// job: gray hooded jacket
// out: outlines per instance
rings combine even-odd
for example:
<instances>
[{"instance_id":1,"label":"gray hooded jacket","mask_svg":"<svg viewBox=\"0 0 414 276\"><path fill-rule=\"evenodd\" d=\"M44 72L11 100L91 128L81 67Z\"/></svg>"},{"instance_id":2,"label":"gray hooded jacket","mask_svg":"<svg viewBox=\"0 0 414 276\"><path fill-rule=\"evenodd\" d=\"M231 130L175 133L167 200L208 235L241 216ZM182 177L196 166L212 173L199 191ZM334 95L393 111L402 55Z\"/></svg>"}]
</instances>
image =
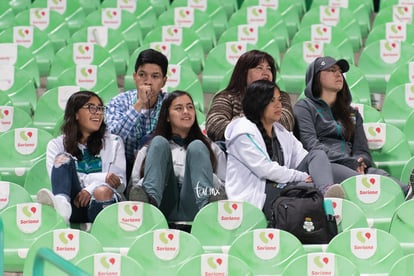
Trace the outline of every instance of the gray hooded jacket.
<instances>
[{"instance_id":1,"label":"gray hooded jacket","mask_svg":"<svg viewBox=\"0 0 414 276\"><path fill-rule=\"evenodd\" d=\"M364 158L365 163L369 168L373 164L363 126L363 120L361 114L356 110L350 106L351 111L351 115L355 124L355 132L352 139L346 140L344 134L346 131L343 126L334 116L331 109L325 101L314 96L312 92L312 87L314 78L319 71L328 69L335 64L339 65L344 73L349 69L348 63L344 60L336 60L330 57L320 57L310 64L306 76L306 83L305 94L306 98L298 100L293 109L296 122L295 133L298 139L302 142L305 149L309 151L315 149L319 149L325 151L332 163L338 163L346 166L352 169L356 169L359 165L357 159L360 157ZM340 93L349 93L350 104L352 98L348 89L343 89Z\"/></svg>"}]
</instances>

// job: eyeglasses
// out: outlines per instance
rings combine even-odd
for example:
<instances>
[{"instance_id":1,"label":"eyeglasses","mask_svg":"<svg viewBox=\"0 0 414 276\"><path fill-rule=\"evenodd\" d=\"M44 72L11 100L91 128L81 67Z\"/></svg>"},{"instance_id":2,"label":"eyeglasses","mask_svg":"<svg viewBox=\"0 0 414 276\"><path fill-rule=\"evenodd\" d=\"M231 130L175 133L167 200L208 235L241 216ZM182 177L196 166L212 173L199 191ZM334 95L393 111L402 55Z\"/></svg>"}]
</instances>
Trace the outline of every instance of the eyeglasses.
<instances>
[{"instance_id":1,"label":"eyeglasses","mask_svg":"<svg viewBox=\"0 0 414 276\"><path fill-rule=\"evenodd\" d=\"M105 113L106 107L104 106L97 106L92 104L89 104L85 105L81 108L88 109L91 115L92 114L96 114L98 111L102 113Z\"/></svg>"}]
</instances>

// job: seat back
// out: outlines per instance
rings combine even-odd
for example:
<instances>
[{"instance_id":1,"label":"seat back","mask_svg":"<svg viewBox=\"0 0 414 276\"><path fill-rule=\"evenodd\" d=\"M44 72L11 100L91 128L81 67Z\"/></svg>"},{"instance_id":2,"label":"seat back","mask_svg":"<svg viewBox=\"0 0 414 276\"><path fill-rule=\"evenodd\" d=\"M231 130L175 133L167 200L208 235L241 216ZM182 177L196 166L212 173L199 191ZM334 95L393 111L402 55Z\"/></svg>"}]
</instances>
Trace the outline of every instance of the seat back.
<instances>
[{"instance_id":1,"label":"seat back","mask_svg":"<svg viewBox=\"0 0 414 276\"><path fill-rule=\"evenodd\" d=\"M0 211L0 215L5 225L4 232L5 241L4 262L5 271L16 272L21 272L26 261L28 251L32 243L42 234L52 229L65 228L67 227L62 217L52 207L31 202L12 205Z\"/></svg>"},{"instance_id":2,"label":"seat back","mask_svg":"<svg viewBox=\"0 0 414 276\"><path fill-rule=\"evenodd\" d=\"M387 123L364 123L364 128L372 158L378 168L384 169L386 171L392 176L400 180L402 170L407 161L411 158L410 147L404 133L394 125Z\"/></svg>"},{"instance_id":3,"label":"seat back","mask_svg":"<svg viewBox=\"0 0 414 276\"><path fill-rule=\"evenodd\" d=\"M138 236L156 229L168 228L168 224L164 216L159 209L150 204L141 202L127 201L123 201L111 205L103 209L98 215L92 225L91 232L102 244L105 251L126 253L128 249ZM104 231L101 229L107 229Z\"/></svg>"},{"instance_id":4,"label":"seat back","mask_svg":"<svg viewBox=\"0 0 414 276\"><path fill-rule=\"evenodd\" d=\"M375 17L375 19L372 25L372 29L379 25L383 24L387 22L402 22L408 24L412 24L413 20L412 15L413 9L412 5L407 5L401 4L396 2L391 4L389 1L381 1L381 7ZM386 4L382 5L382 2L389 2Z\"/></svg>"},{"instance_id":5,"label":"seat back","mask_svg":"<svg viewBox=\"0 0 414 276\"><path fill-rule=\"evenodd\" d=\"M390 276L408 276L412 275L412 271L413 271L412 267L414 262L414 254L408 254L403 257L395 262L393 266L391 268L388 274Z\"/></svg>"},{"instance_id":6,"label":"seat back","mask_svg":"<svg viewBox=\"0 0 414 276\"><path fill-rule=\"evenodd\" d=\"M341 255L350 260L357 268L361 274L387 274L394 263L404 256L404 252L396 238L392 235L384 230L372 228L354 228L340 233L331 240L325 252Z\"/></svg>"},{"instance_id":7,"label":"seat back","mask_svg":"<svg viewBox=\"0 0 414 276\"><path fill-rule=\"evenodd\" d=\"M168 26L177 26L183 28L192 30L196 35L198 41L199 39L202 50L204 54L207 54L212 48L216 46L217 39L212 19L208 13L199 9L186 6L177 6L171 5L171 7L160 16L157 23L157 27ZM168 41L169 37L164 34L164 38L167 39L162 41ZM147 43L150 42L146 36L145 40ZM184 36L182 40L187 40Z\"/></svg>"},{"instance_id":8,"label":"seat back","mask_svg":"<svg viewBox=\"0 0 414 276\"><path fill-rule=\"evenodd\" d=\"M99 26L90 26L84 27L79 30L73 34L67 44L78 42L87 42L91 43L98 44L107 50L110 54L114 63L117 76L125 75L127 63L129 56L129 51L127 43L123 38L122 34L118 31L107 27L97 25Z\"/></svg>"},{"instance_id":9,"label":"seat back","mask_svg":"<svg viewBox=\"0 0 414 276\"><path fill-rule=\"evenodd\" d=\"M30 195L26 189L20 185L16 184L16 183L4 181L0 181L0 211L10 206L12 206L21 203L27 203L32 202L32 197L31 199Z\"/></svg>"},{"instance_id":10,"label":"seat back","mask_svg":"<svg viewBox=\"0 0 414 276\"><path fill-rule=\"evenodd\" d=\"M404 202L399 206L396 209L392 217L389 229L389 233L393 235L400 243L402 247L406 250L406 254L409 253L414 253L414 220L412 216L412 210L414 206L414 201L409 200Z\"/></svg>"},{"instance_id":11,"label":"seat back","mask_svg":"<svg viewBox=\"0 0 414 276\"><path fill-rule=\"evenodd\" d=\"M30 245L24 266L23 275L32 275L32 274L36 252L41 248L46 248L50 249L55 253L71 263L75 264L84 258L93 254L103 252L102 246L99 241L90 234L90 233L76 229L66 228L62 229L54 229L41 235ZM60 275L61 271L55 266L49 263L45 263L44 268L44 275Z\"/></svg>"},{"instance_id":12,"label":"seat back","mask_svg":"<svg viewBox=\"0 0 414 276\"><path fill-rule=\"evenodd\" d=\"M241 235L249 230L267 227L267 221L263 212L255 206L247 202L241 202L226 200L213 202L203 207L196 215L192 225L191 234L199 240L206 252L226 252L234 240Z\"/></svg>"},{"instance_id":13,"label":"seat back","mask_svg":"<svg viewBox=\"0 0 414 276\"><path fill-rule=\"evenodd\" d=\"M60 127L60 120L58 119L63 118L64 112L68 98L74 93L82 89L77 85L62 85L51 88L47 90L39 97L37 105L37 109L33 117L33 125L38 128L46 130L54 136L57 135L56 129Z\"/></svg>"},{"instance_id":14,"label":"seat back","mask_svg":"<svg viewBox=\"0 0 414 276\"><path fill-rule=\"evenodd\" d=\"M341 275L345 276L352 275L356 276L360 274L355 264L345 257L338 254L323 252L311 252L298 257L287 264L281 275Z\"/></svg>"},{"instance_id":15,"label":"seat back","mask_svg":"<svg viewBox=\"0 0 414 276\"><path fill-rule=\"evenodd\" d=\"M346 198L356 204L362 209L366 216L370 225L387 231L390 224L391 218L395 210L404 200L404 195L399 185L391 178L386 176L369 174L359 175L351 177L341 182L341 184L345 192Z\"/></svg>"},{"instance_id":16,"label":"seat back","mask_svg":"<svg viewBox=\"0 0 414 276\"><path fill-rule=\"evenodd\" d=\"M414 61L405 61L407 62L403 62L391 71L388 82L387 83L385 94L388 94L388 91L392 90L395 87L402 84L409 83L414 83Z\"/></svg>"},{"instance_id":17,"label":"seat back","mask_svg":"<svg viewBox=\"0 0 414 276\"><path fill-rule=\"evenodd\" d=\"M226 254L220 253L206 253L208 254L203 254L193 257L182 265L178 270L177 275L226 275L231 276L246 275L254 275L251 270L249 266L242 260L234 256Z\"/></svg>"},{"instance_id":18,"label":"seat back","mask_svg":"<svg viewBox=\"0 0 414 276\"><path fill-rule=\"evenodd\" d=\"M412 45L414 42L414 38L410 34L414 32L414 24L408 24L392 21L394 22L388 22L381 24L376 25L376 27L372 29L366 39L365 44L367 45L371 43L382 39L389 40L393 40L404 41Z\"/></svg>"},{"instance_id":19,"label":"seat back","mask_svg":"<svg viewBox=\"0 0 414 276\"><path fill-rule=\"evenodd\" d=\"M186 232L180 230L162 229L157 229L138 236L135 241L131 244L127 255L135 260L138 260L142 265L147 276L156 275L174 275L181 266L191 258L203 253L202 247L198 240L192 235Z\"/></svg>"},{"instance_id":20,"label":"seat back","mask_svg":"<svg viewBox=\"0 0 414 276\"><path fill-rule=\"evenodd\" d=\"M36 87L40 87L40 75L38 66L36 61L36 57L35 57L30 49L20 45L16 43L0 43L0 65L11 65L24 70L30 76L32 76L34 83Z\"/></svg>"},{"instance_id":21,"label":"seat back","mask_svg":"<svg viewBox=\"0 0 414 276\"><path fill-rule=\"evenodd\" d=\"M357 20L353 13L349 10L345 8L337 7L331 7L327 5L317 5L311 8L308 12L306 12L301 21L300 28L314 24L323 24L340 27L348 36L352 44L354 52L359 51L362 45L362 37L360 28Z\"/></svg>"},{"instance_id":22,"label":"seat back","mask_svg":"<svg viewBox=\"0 0 414 276\"><path fill-rule=\"evenodd\" d=\"M140 263L130 257L116 253L105 252L103 253L96 253L85 257L78 261L75 265L87 272L91 275L104 275L109 273L113 273L117 275L145 275L145 272Z\"/></svg>"},{"instance_id":23,"label":"seat back","mask_svg":"<svg viewBox=\"0 0 414 276\"><path fill-rule=\"evenodd\" d=\"M0 134L12 129L18 128L31 127L33 126L32 118L31 117L26 111L21 108L12 106L13 105L7 106L0 105Z\"/></svg>"},{"instance_id":24,"label":"seat back","mask_svg":"<svg viewBox=\"0 0 414 276\"><path fill-rule=\"evenodd\" d=\"M384 119L381 112L377 110L377 109L370 105L357 103L352 103L351 106L358 110L362 117L364 122L367 123L384 123Z\"/></svg>"},{"instance_id":25,"label":"seat back","mask_svg":"<svg viewBox=\"0 0 414 276\"><path fill-rule=\"evenodd\" d=\"M116 30L121 33L123 38L127 43L129 53L131 53L138 47L142 45L143 39L141 28L137 19L135 15L125 9L114 7L103 7L89 14L86 19L89 26L97 26L101 25Z\"/></svg>"},{"instance_id":26,"label":"seat back","mask_svg":"<svg viewBox=\"0 0 414 276\"><path fill-rule=\"evenodd\" d=\"M144 43L149 44L149 43L158 41L161 42L170 42L175 44L181 46L188 55L191 65L195 73L199 74L204 67L205 59L205 55L202 44L201 40L197 34L192 28L178 27L174 25L158 25L146 35L144 39Z\"/></svg>"},{"instance_id":27,"label":"seat back","mask_svg":"<svg viewBox=\"0 0 414 276\"><path fill-rule=\"evenodd\" d=\"M407 115L411 113L414 109L414 83L404 83L396 86L387 92L386 96L384 97L384 101L382 106L381 113L383 115L385 122L393 125L397 127L401 130L403 130L405 125L406 125Z\"/></svg>"},{"instance_id":28,"label":"seat back","mask_svg":"<svg viewBox=\"0 0 414 276\"><path fill-rule=\"evenodd\" d=\"M53 137L50 133L41 129L33 128L15 128L17 129L10 130L0 135L0 160L0 173L2 180L16 183L23 186L27 173L35 162L45 156L47 144Z\"/></svg>"},{"instance_id":29,"label":"seat back","mask_svg":"<svg viewBox=\"0 0 414 276\"><path fill-rule=\"evenodd\" d=\"M24 189L29 193L34 202L36 199L36 195L40 189L45 188L52 192L52 187L51 180L47 171L46 164L46 157L42 157L32 165L28 172L23 185Z\"/></svg>"},{"instance_id":30,"label":"seat back","mask_svg":"<svg viewBox=\"0 0 414 276\"><path fill-rule=\"evenodd\" d=\"M299 240L293 235L286 231L275 229L266 228L247 231L234 240L229 249L228 254L239 258L247 264L255 275L263 275L278 274L280 275L289 262L302 255L305 254L305 249Z\"/></svg>"},{"instance_id":31,"label":"seat back","mask_svg":"<svg viewBox=\"0 0 414 276\"><path fill-rule=\"evenodd\" d=\"M412 156L414 156L414 111L411 111L408 116L405 122L405 124L403 128L403 131L408 142ZM408 162L407 163L403 168L403 171L400 178L401 179L405 178L406 174L406 172L404 172L404 169L406 169ZM408 181L404 181L404 183L408 183Z\"/></svg>"},{"instance_id":32,"label":"seat back","mask_svg":"<svg viewBox=\"0 0 414 276\"><path fill-rule=\"evenodd\" d=\"M2 76L2 80L0 83L0 91L8 96L13 101L13 106L18 107L24 110L27 114L31 115L35 111L36 107L36 88L32 77L25 71L14 66L8 65L0 65L0 75Z\"/></svg>"},{"instance_id":33,"label":"seat back","mask_svg":"<svg viewBox=\"0 0 414 276\"><path fill-rule=\"evenodd\" d=\"M289 38L294 35L290 36L289 31L287 27L283 17L280 12L280 11L262 6L248 6L244 7L241 7L238 11L234 12L228 21L228 25L229 27L246 24L253 24L265 29L272 33L279 46L280 52L285 52L289 45Z\"/></svg>"}]
</instances>

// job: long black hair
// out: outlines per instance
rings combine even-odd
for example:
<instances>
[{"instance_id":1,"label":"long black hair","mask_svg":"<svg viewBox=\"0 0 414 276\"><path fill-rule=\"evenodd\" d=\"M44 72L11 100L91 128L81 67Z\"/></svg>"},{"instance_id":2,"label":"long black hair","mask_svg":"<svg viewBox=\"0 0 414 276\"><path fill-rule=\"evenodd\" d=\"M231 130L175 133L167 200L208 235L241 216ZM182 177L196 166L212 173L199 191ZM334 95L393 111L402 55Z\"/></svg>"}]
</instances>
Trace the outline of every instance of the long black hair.
<instances>
[{"instance_id":1,"label":"long black hair","mask_svg":"<svg viewBox=\"0 0 414 276\"><path fill-rule=\"evenodd\" d=\"M78 160L82 160L83 155L81 150L79 149L78 144L82 137L82 133L80 129L78 121L76 117L77 112L88 102L90 98L95 97L99 99L101 105L103 106L103 102L101 98L95 93L90 91L80 91L71 95L67 102L64 115L64 119L63 123L61 127L61 131L64 136L64 145L65 151L76 157ZM98 131L95 132L90 135L87 140L87 149L90 154L94 155L98 155L103 146L103 140L106 129L106 125L104 121L103 121Z\"/></svg>"},{"instance_id":2,"label":"long black hair","mask_svg":"<svg viewBox=\"0 0 414 276\"><path fill-rule=\"evenodd\" d=\"M177 98L181 96L187 95L191 100L192 104L195 105L191 96L187 91L176 90L171 92L163 102L160 111L156 127L152 135L154 137L158 135L162 136L168 140L171 140L173 135L172 131L171 124L168 119L169 117L169 110L173 101ZM195 119L193 124L191 127L187 137L184 140L184 147L186 148L193 141L197 139L201 141L205 144L208 149L210 153L210 158L213 168L216 168L217 161L214 153L211 147L211 142L202 132L198 124L197 119L196 112L195 115Z\"/></svg>"}]
</instances>

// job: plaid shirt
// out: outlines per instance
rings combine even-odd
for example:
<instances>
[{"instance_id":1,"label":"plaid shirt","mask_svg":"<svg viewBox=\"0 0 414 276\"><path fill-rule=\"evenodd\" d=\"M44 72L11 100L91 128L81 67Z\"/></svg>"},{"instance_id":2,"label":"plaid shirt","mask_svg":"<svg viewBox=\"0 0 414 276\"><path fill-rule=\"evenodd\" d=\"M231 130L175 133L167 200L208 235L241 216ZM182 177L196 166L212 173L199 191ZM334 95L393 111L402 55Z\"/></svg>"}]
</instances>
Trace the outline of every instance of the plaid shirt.
<instances>
[{"instance_id":1,"label":"plaid shirt","mask_svg":"<svg viewBox=\"0 0 414 276\"><path fill-rule=\"evenodd\" d=\"M151 134L154 129L157 122L162 102L168 94L165 92L161 92L153 109L143 109L139 112L136 111L133 106L137 99L137 89L133 90L130 90L120 94L112 99L107 106L106 116L105 120L109 130L114 134L118 135L122 138L125 145L125 149L127 162L133 163L135 159L135 153L143 144L143 138L147 135Z\"/></svg>"}]
</instances>

